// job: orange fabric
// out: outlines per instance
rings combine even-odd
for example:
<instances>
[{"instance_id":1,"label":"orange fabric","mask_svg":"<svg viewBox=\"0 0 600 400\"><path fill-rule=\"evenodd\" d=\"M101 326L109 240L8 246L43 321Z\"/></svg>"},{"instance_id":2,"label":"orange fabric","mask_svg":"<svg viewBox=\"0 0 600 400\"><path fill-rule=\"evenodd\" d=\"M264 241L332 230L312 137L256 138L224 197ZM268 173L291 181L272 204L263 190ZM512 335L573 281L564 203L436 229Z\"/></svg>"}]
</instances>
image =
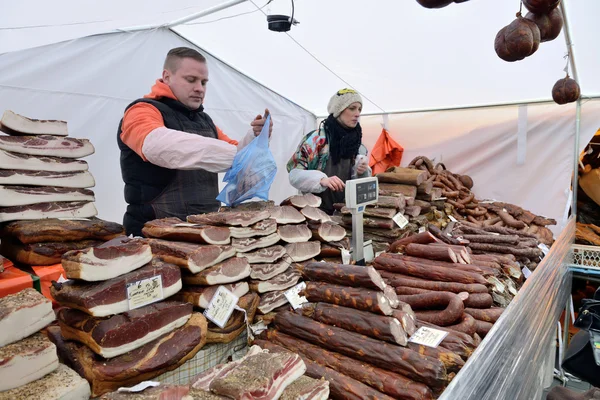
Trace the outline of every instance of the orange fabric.
<instances>
[{"instance_id":1,"label":"orange fabric","mask_svg":"<svg viewBox=\"0 0 600 400\"><path fill-rule=\"evenodd\" d=\"M66 274L61 263L53 265L47 266L33 266L31 267L36 275L40 278L40 286L42 294L49 299L54 302L54 299L51 294L50 289L52 280L58 281L61 275L66 279Z\"/></svg>"},{"instance_id":2,"label":"orange fabric","mask_svg":"<svg viewBox=\"0 0 600 400\"><path fill-rule=\"evenodd\" d=\"M148 134L157 128L164 127L164 121L162 115L158 109L152 105L147 103L137 103L126 111L123 118L121 140L145 161L147 161L142 151L144 140ZM160 80L157 80L153 86L150 93L144 96L144 98L153 99L157 99L165 97L177 100L169 86ZM237 146L238 142L230 138L226 135L217 127L218 139L223 140L233 145Z\"/></svg>"},{"instance_id":3,"label":"orange fabric","mask_svg":"<svg viewBox=\"0 0 600 400\"><path fill-rule=\"evenodd\" d=\"M5 268L4 272L0 273L0 298L4 297L8 295L17 293L24 289L33 287L33 279L30 275L18 269L10 264L4 263Z\"/></svg>"},{"instance_id":4,"label":"orange fabric","mask_svg":"<svg viewBox=\"0 0 600 400\"><path fill-rule=\"evenodd\" d=\"M373 176L379 173L384 172L387 168L400 165L403 153L403 147L393 140L386 129L382 129L382 132L375 144L370 155L369 166L371 167Z\"/></svg>"}]
</instances>

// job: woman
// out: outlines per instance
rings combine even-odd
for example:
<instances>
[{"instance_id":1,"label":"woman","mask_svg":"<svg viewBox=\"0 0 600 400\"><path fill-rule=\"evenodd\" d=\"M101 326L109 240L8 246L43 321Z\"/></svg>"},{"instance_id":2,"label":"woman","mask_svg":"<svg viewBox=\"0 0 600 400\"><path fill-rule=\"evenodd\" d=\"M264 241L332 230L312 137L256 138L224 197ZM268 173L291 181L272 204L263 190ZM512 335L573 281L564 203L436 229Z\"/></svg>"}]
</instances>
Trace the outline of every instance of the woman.
<instances>
[{"instance_id":1,"label":"woman","mask_svg":"<svg viewBox=\"0 0 600 400\"><path fill-rule=\"evenodd\" d=\"M362 108L362 98L356 91L349 89L341 89L330 100L327 108L329 115L320 125L318 130L310 132L305 136L287 165L291 185L304 193L311 192L322 198L321 209L330 215L334 212L333 203L345 203L345 182L349 179L368 177L372 174L368 165L367 150L362 144L362 130L358 121Z\"/></svg>"}]
</instances>

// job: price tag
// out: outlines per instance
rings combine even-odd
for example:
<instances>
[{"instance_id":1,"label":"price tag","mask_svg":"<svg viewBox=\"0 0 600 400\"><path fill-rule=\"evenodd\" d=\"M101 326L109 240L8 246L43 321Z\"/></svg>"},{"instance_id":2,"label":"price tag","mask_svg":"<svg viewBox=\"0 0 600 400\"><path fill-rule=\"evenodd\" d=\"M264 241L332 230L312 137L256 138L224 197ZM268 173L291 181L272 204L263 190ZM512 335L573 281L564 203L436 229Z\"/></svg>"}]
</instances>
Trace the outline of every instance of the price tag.
<instances>
[{"instance_id":1,"label":"price tag","mask_svg":"<svg viewBox=\"0 0 600 400\"><path fill-rule=\"evenodd\" d=\"M223 286L220 285L204 312L205 317L221 328L225 326L237 304L239 298L229 290Z\"/></svg>"},{"instance_id":2,"label":"price tag","mask_svg":"<svg viewBox=\"0 0 600 400\"><path fill-rule=\"evenodd\" d=\"M380 251L375 253L375 258L376 258L378 257L384 253L386 252L384 251Z\"/></svg>"},{"instance_id":3,"label":"price tag","mask_svg":"<svg viewBox=\"0 0 600 400\"><path fill-rule=\"evenodd\" d=\"M127 284L127 293L130 311L163 299L162 276L159 275Z\"/></svg>"},{"instance_id":4,"label":"price tag","mask_svg":"<svg viewBox=\"0 0 600 400\"><path fill-rule=\"evenodd\" d=\"M544 255L545 256L546 256L550 250L545 244L541 243L538 246L542 251Z\"/></svg>"},{"instance_id":5,"label":"price tag","mask_svg":"<svg viewBox=\"0 0 600 400\"><path fill-rule=\"evenodd\" d=\"M522 272L524 276L527 279L530 275L531 277L532 272L533 271L529 270L526 266L524 268L523 266Z\"/></svg>"},{"instance_id":6,"label":"price tag","mask_svg":"<svg viewBox=\"0 0 600 400\"><path fill-rule=\"evenodd\" d=\"M398 212L393 218L393 220L401 229L405 227L409 222L401 212Z\"/></svg>"},{"instance_id":7,"label":"price tag","mask_svg":"<svg viewBox=\"0 0 600 400\"><path fill-rule=\"evenodd\" d=\"M371 262L375 257L373 248L372 244L372 240L368 242L364 243L364 248L363 253L365 262Z\"/></svg>"},{"instance_id":8,"label":"price tag","mask_svg":"<svg viewBox=\"0 0 600 400\"><path fill-rule=\"evenodd\" d=\"M308 302L305 296L300 296L298 293L306 288L306 282L300 282L300 283L291 288L284 292L284 295L288 301L294 309L300 308L303 304Z\"/></svg>"},{"instance_id":9,"label":"price tag","mask_svg":"<svg viewBox=\"0 0 600 400\"><path fill-rule=\"evenodd\" d=\"M451 215L450 215L448 216L451 221L456 223L457 222L459 221L454 217Z\"/></svg>"},{"instance_id":10,"label":"price tag","mask_svg":"<svg viewBox=\"0 0 600 400\"><path fill-rule=\"evenodd\" d=\"M349 250L345 249L341 249L342 261L343 264L350 264L351 258L351 254Z\"/></svg>"},{"instance_id":11,"label":"price tag","mask_svg":"<svg viewBox=\"0 0 600 400\"><path fill-rule=\"evenodd\" d=\"M145 381L131 387L122 387L118 388L117 392L129 392L131 393L140 392L148 388L152 387L156 387L160 386L161 382L151 381Z\"/></svg>"},{"instance_id":12,"label":"price tag","mask_svg":"<svg viewBox=\"0 0 600 400\"><path fill-rule=\"evenodd\" d=\"M253 335L257 335L267 329L267 327L263 321L260 321L252 325L250 325L250 330L252 331Z\"/></svg>"},{"instance_id":13,"label":"price tag","mask_svg":"<svg viewBox=\"0 0 600 400\"><path fill-rule=\"evenodd\" d=\"M418 233L422 233L426 231L426 228L424 227L420 227L418 231Z\"/></svg>"},{"instance_id":14,"label":"price tag","mask_svg":"<svg viewBox=\"0 0 600 400\"><path fill-rule=\"evenodd\" d=\"M416 331L407 341L422 345L430 347L436 348L441 342L448 334L448 332L435 329L423 326Z\"/></svg>"}]
</instances>

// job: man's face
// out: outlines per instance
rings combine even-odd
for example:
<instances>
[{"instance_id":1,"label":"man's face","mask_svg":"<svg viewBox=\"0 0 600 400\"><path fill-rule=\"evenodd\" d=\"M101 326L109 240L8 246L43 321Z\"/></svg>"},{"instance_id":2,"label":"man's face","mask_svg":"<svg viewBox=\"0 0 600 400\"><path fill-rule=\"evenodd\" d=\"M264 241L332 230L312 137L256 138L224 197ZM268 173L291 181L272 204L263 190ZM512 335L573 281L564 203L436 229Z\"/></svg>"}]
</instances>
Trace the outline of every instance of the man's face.
<instances>
[{"instance_id":1,"label":"man's face","mask_svg":"<svg viewBox=\"0 0 600 400\"><path fill-rule=\"evenodd\" d=\"M177 68L173 71L166 69L163 72L163 80L171 89L178 101L179 101L192 110L198 109L203 102L206 91L206 87L208 80L208 71L206 63L195 60L191 58L183 58L176 63Z\"/></svg>"}]
</instances>

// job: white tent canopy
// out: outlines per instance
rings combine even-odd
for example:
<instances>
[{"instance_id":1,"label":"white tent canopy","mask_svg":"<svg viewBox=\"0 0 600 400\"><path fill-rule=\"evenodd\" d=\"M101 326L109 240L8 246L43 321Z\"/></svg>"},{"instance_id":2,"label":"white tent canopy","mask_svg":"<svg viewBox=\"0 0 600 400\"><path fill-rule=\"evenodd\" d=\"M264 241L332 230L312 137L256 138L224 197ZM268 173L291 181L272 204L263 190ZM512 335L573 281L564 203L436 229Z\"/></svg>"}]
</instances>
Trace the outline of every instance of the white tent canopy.
<instances>
[{"instance_id":1,"label":"white tent canopy","mask_svg":"<svg viewBox=\"0 0 600 400\"><path fill-rule=\"evenodd\" d=\"M564 76L567 48L564 36L543 44L535 54L521 62L507 63L497 57L492 46L496 32L514 19L519 2L474 0L437 10L424 9L414 1L295 0L295 18L301 22L288 35L268 31L264 13L291 13L289 1L277 0L258 11L267 1L248 1L173 28L105 34L123 28L141 25L158 26L221 4L224 0L174 0L167 3L151 0L89 2L28 0L5 7L0 17L0 107L38 118L67 118L72 136L91 138L98 152L90 159L101 217L119 221L124 210L114 134L125 104L146 93L159 75L163 57L170 46L195 45L209 56L210 84L205 107L220 127L233 137L241 137L249 120L267 105L273 113L276 126L272 145L280 170L271 194L276 201L294 192L286 180L285 163L303 134L315 127L315 116L325 116L327 100L338 88L351 86L363 93L366 113L392 113L398 110L438 109L502 103L524 104L549 99L553 82ZM561 219L566 205L572 165L575 118L574 106L541 105L521 108L521 131L519 127L519 107L497 107L464 111L400 114L390 117L390 132L405 148L404 165L413 155L422 154L441 159L454 171L474 176L477 194L520 204L537 212ZM600 95L599 58L595 49L600 30L594 16L600 15L600 3L595 0L564 0L583 97ZM597 101L584 103L580 144L584 145L600 126ZM381 116L362 117L365 144L372 146L381 130ZM497 171L497 179L489 171Z\"/></svg>"}]
</instances>

